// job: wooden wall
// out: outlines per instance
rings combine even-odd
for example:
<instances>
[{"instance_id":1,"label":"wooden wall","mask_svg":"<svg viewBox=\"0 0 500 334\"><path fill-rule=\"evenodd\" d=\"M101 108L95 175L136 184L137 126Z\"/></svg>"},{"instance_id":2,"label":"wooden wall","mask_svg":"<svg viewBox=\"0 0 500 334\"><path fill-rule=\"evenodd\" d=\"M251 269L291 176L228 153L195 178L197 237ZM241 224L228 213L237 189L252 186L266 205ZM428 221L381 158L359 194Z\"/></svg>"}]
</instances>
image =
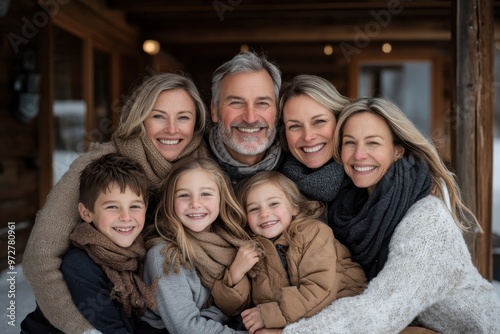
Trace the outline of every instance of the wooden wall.
<instances>
[{"instance_id":1,"label":"wooden wall","mask_svg":"<svg viewBox=\"0 0 500 334\"><path fill-rule=\"evenodd\" d=\"M15 247L15 263L21 263L23 253L36 213L39 200L38 195L39 159L38 122L36 118L28 122L24 122L17 119L14 114L18 107L19 94L14 90L14 83L17 77L24 72L23 67L23 58L26 52L33 52L37 56L39 45L39 27L33 23L33 18L37 19L36 24L41 26L43 22L43 14L38 13L39 9L33 1L12 1L7 13L0 21L0 30L3 37L3 41L0 51L0 185L0 269L6 268L8 244ZM11 235L8 239L8 230L15 225L15 240ZM39 64L37 60L35 71L39 69Z\"/></svg>"}]
</instances>

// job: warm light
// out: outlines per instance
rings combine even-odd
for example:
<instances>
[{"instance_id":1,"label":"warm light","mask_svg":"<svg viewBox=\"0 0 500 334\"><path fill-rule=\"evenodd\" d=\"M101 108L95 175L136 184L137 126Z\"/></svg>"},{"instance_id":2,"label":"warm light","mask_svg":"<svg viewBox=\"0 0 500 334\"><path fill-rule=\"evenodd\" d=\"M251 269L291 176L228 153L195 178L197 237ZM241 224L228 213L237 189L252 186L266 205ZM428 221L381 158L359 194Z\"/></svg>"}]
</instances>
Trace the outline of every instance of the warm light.
<instances>
[{"instance_id":1,"label":"warm light","mask_svg":"<svg viewBox=\"0 0 500 334\"><path fill-rule=\"evenodd\" d=\"M329 55L328 56L333 54L333 46L329 44L327 44L324 46L324 50L323 50L325 55Z\"/></svg>"},{"instance_id":2,"label":"warm light","mask_svg":"<svg viewBox=\"0 0 500 334\"><path fill-rule=\"evenodd\" d=\"M384 43L382 46L382 51L385 53L390 53L392 51L392 47L390 43Z\"/></svg>"},{"instance_id":3,"label":"warm light","mask_svg":"<svg viewBox=\"0 0 500 334\"><path fill-rule=\"evenodd\" d=\"M159 53L160 49L160 44L158 41L154 40L146 40L143 44L143 51L151 55L155 55Z\"/></svg>"},{"instance_id":4,"label":"warm light","mask_svg":"<svg viewBox=\"0 0 500 334\"><path fill-rule=\"evenodd\" d=\"M499 50L500 50L500 42L496 42L495 45L496 49Z\"/></svg>"},{"instance_id":5,"label":"warm light","mask_svg":"<svg viewBox=\"0 0 500 334\"><path fill-rule=\"evenodd\" d=\"M246 44L242 44L240 47L240 52L245 52L249 51L249 46Z\"/></svg>"}]
</instances>

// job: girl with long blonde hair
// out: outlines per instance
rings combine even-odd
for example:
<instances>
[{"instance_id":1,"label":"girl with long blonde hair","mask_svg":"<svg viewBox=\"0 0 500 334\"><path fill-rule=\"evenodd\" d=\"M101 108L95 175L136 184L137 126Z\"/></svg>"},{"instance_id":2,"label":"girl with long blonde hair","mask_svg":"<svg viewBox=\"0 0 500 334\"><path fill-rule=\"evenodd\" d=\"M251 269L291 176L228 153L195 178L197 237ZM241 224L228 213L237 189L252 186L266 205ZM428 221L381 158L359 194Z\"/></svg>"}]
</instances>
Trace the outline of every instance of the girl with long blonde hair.
<instances>
[{"instance_id":1,"label":"girl with long blonde hair","mask_svg":"<svg viewBox=\"0 0 500 334\"><path fill-rule=\"evenodd\" d=\"M157 209L154 230L149 232L146 243L147 253L145 264L145 282L152 282L159 277L156 295L157 308L146 313L143 319L156 328L165 328L171 333L240 333L229 326L230 319L216 307L210 294L213 287L231 264L239 247L253 243L241 225L244 219L244 213L234 195L230 181L215 162L210 159L186 159L175 165L162 186L160 204Z\"/></svg>"}]
</instances>

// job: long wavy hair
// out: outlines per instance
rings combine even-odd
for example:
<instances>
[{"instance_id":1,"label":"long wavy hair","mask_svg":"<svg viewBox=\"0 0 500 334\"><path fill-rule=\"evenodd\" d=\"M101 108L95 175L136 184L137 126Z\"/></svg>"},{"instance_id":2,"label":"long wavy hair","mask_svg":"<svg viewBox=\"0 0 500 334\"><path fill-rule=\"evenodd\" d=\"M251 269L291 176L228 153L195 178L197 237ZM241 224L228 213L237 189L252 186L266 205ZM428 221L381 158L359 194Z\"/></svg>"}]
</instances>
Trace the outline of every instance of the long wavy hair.
<instances>
[{"instance_id":1,"label":"long wavy hair","mask_svg":"<svg viewBox=\"0 0 500 334\"><path fill-rule=\"evenodd\" d=\"M458 186L455 174L449 170L444 163L436 148L430 141L426 139L396 104L385 98L361 98L354 101L343 109L339 117L337 124L337 129L334 136L334 158L341 164L341 156L343 131L346 121L352 116L361 112L369 112L378 115L384 119L388 125L392 134L393 140L393 144L402 146L405 150L405 156L412 155L417 159L424 161L428 164L434 187L437 189L437 196L445 202L449 202L445 194L449 193L449 198L450 210L453 218L458 227L463 231L475 230L476 228L481 231L480 225L472 212L466 207L461 198L460 190Z\"/></svg>"},{"instance_id":2,"label":"long wavy hair","mask_svg":"<svg viewBox=\"0 0 500 334\"><path fill-rule=\"evenodd\" d=\"M251 240L241 225L245 219L245 214L234 194L230 180L220 168L216 162L208 158L186 158L176 163L161 187L160 199L160 203L157 208L155 214L154 230L147 233L146 238L146 248L148 249L159 243L166 241L174 245L177 249L174 256L178 258L180 264L188 268L192 267L195 254L191 241L187 236L186 229L175 212L174 205L175 193L179 179L185 174L190 171L197 170L203 170L212 176L217 185L220 196L219 216L211 225L212 230L219 228L242 240Z\"/></svg>"},{"instance_id":3,"label":"long wavy hair","mask_svg":"<svg viewBox=\"0 0 500 334\"><path fill-rule=\"evenodd\" d=\"M300 191L294 182L279 172L273 171L262 171L254 175L247 180L238 188L237 195L239 201L245 210L250 192L256 188L263 185L272 184L281 189L292 206L298 208L298 213L294 217L288 229L283 234L289 244L293 244L293 236L298 232L298 227L302 224L308 223L312 220L319 220L324 212L324 205L318 201L308 200ZM245 226L249 223L245 216Z\"/></svg>"},{"instance_id":4,"label":"long wavy hair","mask_svg":"<svg viewBox=\"0 0 500 334\"><path fill-rule=\"evenodd\" d=\"M140 137L146 137L146 132L143 124L149 115L159 95L164 91L179 89L184 90L192 99L196 107L195 133L203 134L205 127L208 114L207 109L195 85L191 79L184 75L172 73L159 73L146 78L134 91L122 108L118 125L115 134L118 138L125 140Z\"/></svg>"}]
</instances>

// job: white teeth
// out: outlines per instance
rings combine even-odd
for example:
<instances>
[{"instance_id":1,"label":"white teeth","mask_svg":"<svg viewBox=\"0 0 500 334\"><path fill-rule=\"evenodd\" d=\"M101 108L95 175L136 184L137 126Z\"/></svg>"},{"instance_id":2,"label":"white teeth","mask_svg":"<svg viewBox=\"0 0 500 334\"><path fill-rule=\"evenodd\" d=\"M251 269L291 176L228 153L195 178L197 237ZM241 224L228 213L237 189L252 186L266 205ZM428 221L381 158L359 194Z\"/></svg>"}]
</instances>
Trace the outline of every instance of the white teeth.
<instances>
[{"instance_id":1,"label":"white teeth","mask_svg":"<svg viewBox=\"0 0 500 334\"><path fill-rule=\"evenodd\" d=\"M193 218L201 218L206 216L206 214L188 214L188 217Z\"/></svg>"},{"instance_id":2,"label":"white teeth","mask_svg":"<svg viewBox=\"0 0 500 334\"><path fill-rule=\"evenodd\" d=\"M354 166L353 165L353 169L360 172L370 171L376 168L375 166L358 167Z\"/></svg>"},{"instance_id":3,"label":"white teeth","mask_svg":"<svg viewBox=\"0 0 500 334\"><path fill-rule=\"evenodd\" d=\"M175 145L179 143L180 141L179 139L175 140L170 140L158 139L158 140L161 144L168 145Z\"/></svg>"},{"instance_id":4,"label":"white teeth","mask_svg":"<svg viewBox=\"0 0 500 334\"><path fill-rule=\"evenodd\" d=\"M239 131L247 133L252 133L257 132L261 130L260 128L240 128L242 127L238 128Z\"/></svg>"},{"instance_id":5,"label":"white teeth","mask_svg":"<svg viewBox=\"0 0 500 334\"><path fill-rule=\"evenodd\" d=\"M134 227L131 227L127 228L113 228L117 231L122 232L128 232L132 230L133 228Z\"/></svg>"},{"instance_id":6,"label":"white teeth","mask_svg":"<svg viewBox=\"0 0 500 334\"><path fill-rule=\"evenodd\" d=\"M260 225L261 229L262 228L274 225L278 222L276 221L269 221L271 222L267 222Z\"/></svg>"},{"instance_id":7,"label":"white teeth","mask_svg":"<svg viewBox=\"0 0 500 334\"><path fill-rule=\"evenodd\" d=\"M318 151L324 147L324 144L320 144L318 145L317 145L311 148L307 147L303 147L303 150L307 153L313 153Z\"/></svg>"}]
</instances>

